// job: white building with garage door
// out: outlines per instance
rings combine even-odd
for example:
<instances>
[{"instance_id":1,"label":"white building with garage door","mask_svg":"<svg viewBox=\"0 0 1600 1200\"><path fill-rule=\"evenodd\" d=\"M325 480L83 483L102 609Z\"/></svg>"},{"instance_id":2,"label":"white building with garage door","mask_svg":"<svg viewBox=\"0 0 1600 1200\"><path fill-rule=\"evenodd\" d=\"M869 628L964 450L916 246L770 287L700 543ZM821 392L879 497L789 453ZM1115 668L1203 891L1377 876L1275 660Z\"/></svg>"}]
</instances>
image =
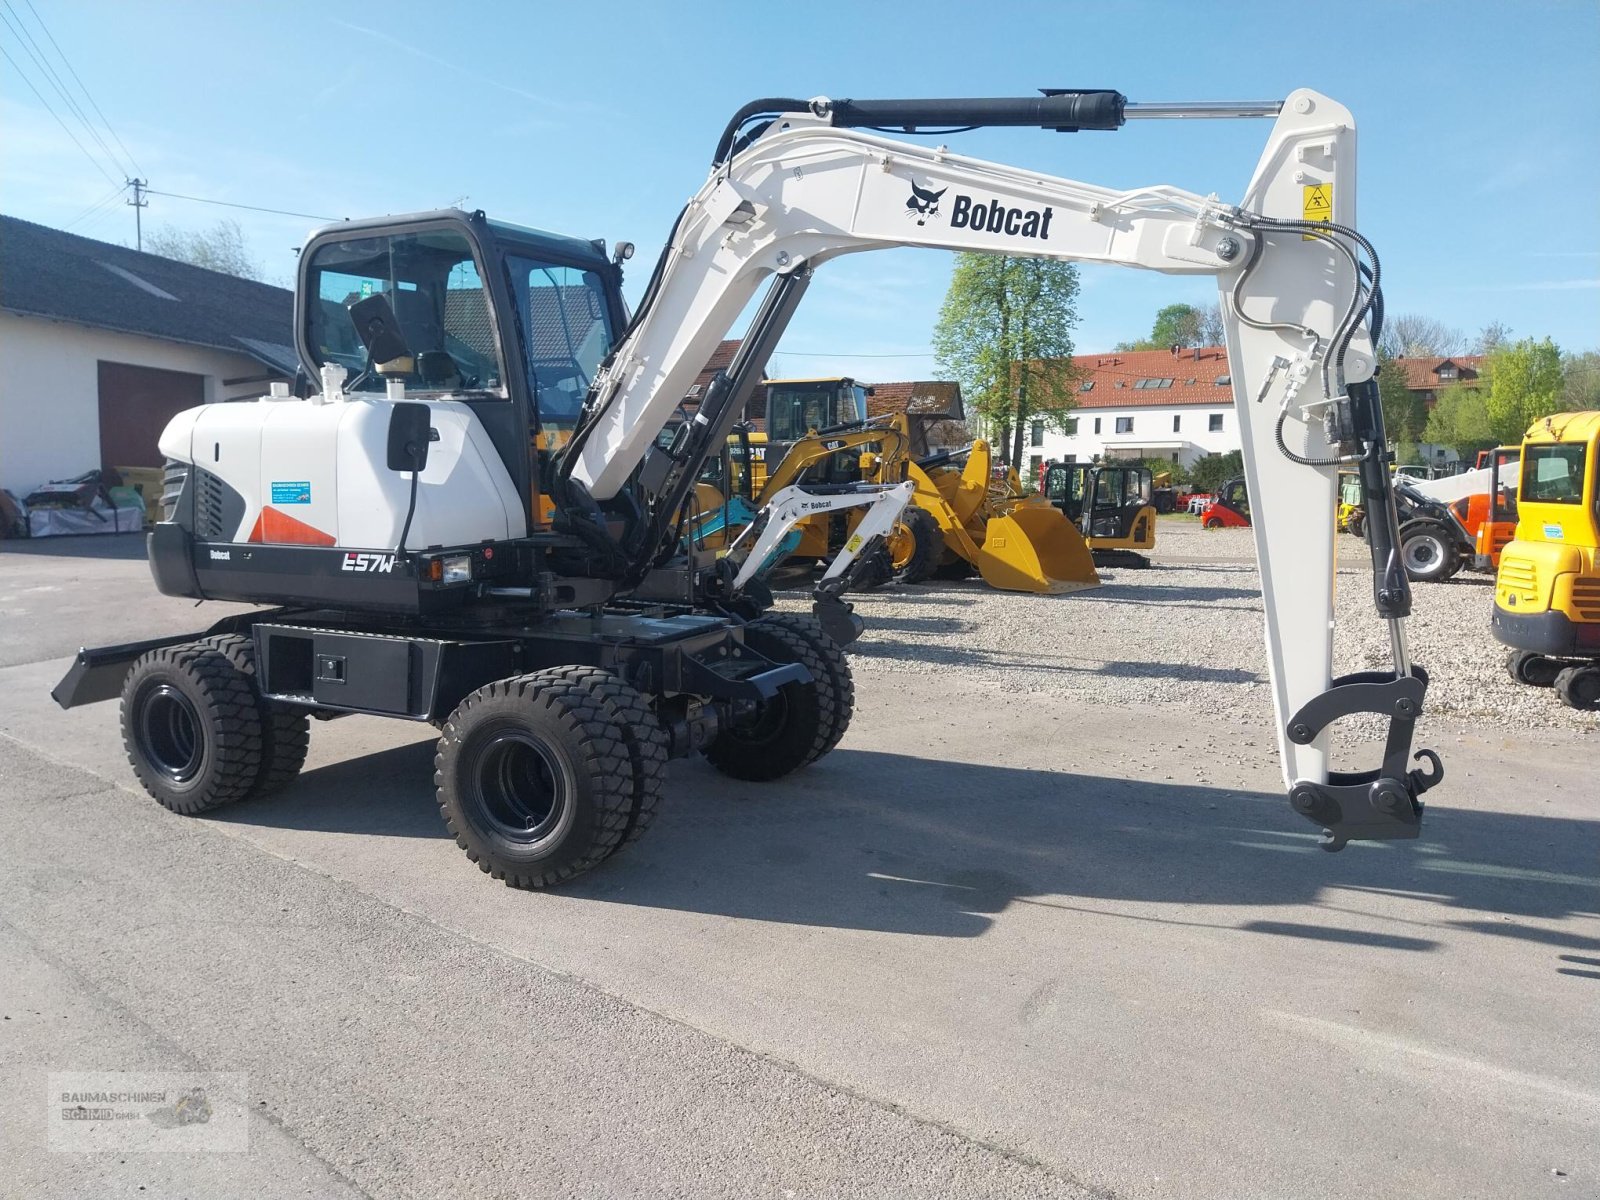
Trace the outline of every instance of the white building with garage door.
<instances>
[{"instance_id":1,"label":"white building with garage door","mask_svg":"<svg viewBox=\"0 0 1600 1200\"><path fill-rule=\"evenodd\" d=\"M172 414L197 404L264 394L272 381L291 378L297 366L292 345L292 292L0 215L0 486L20 496L48 480L73 477L100 466L161 467L157 438Z\"/></svg>"},{"instance_id":2,"label":"white building with garage door","mask_svg":"<svg viewBox=\"0 0 1600 1200\"><path fill-rule=\"evenodd\" d=\"M1078 376L1077 407L1064 433L1036 419L1024 439L1030 479L1036 477L1038 464L1046 461L1065 462L1123 458L1165 459L1188 466L1206 455L1241 449L1226 353L1220 346L1174 350L1116 352L1073 357Z\"/></svg>"}]
</instances>

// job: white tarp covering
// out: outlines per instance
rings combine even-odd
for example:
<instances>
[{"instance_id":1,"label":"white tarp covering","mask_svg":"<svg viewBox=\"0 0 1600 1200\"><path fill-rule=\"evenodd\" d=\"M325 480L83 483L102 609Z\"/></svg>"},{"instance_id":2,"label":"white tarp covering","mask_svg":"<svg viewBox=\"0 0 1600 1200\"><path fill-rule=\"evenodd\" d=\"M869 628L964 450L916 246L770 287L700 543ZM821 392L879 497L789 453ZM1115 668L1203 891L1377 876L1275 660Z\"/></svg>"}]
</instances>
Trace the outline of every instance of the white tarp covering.
<instances>
[{"instance_id":1,"label":"white tarp covering","mask_svg":"<svg viewBox=\"0 0 1600 1200\"><path fill-rule=\"evenodd\" d=\"M143 528L145 516L144 510L136 507L111 508L98 499L92 509L72 508L31 508L28 513L29 535L34 538L55 536L137 532Z\"/></svg>"}]
</instances>

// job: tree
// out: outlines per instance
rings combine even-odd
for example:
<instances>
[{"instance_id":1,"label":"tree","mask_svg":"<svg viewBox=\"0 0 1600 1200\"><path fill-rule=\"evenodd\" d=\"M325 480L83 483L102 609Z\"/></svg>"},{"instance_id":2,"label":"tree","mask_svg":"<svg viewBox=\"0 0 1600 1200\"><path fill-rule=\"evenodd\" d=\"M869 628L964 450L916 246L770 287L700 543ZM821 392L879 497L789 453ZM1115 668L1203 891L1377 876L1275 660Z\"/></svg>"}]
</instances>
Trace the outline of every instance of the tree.
<instances>
[{"instance_id":1,"label":"tree","mask_svg":"<svg viewBox=\"0 0 1600 1200\"><path fill-rule=\"evenodd\" d=\"M1221 346L1225 340L1225 330L1220 303L1214 302L1198 308L1199 320L1199 346Z\"/></svg>"},{"instance_id":2,"label":"tree","mask_svg":"<svg viewBox=\"0 0 1600 1200\"><path fill-rule=\"evenodd\" d=\"M1563 410L1564 381L1560 351L1552 340L1547 337L1540 341L1527 338L1503 347L1488 357L1489 389L1486 404L1492 431L1502 444L1519 442L1527 428L1539 418Z\"/></svg>"},{"instance_id":3,"label":"tree","mask_svg":"<svg viewBox=\"0 0 1600 1200\"><path fill-rule=\"evenodd\" d=\"M1075 303L1079 288L1077 269L1070 263L1003 255L964 253L957 255L950 285L932 336L938 369L958 379L966 401L990 427L1001 431L1002 455L1012 465L1022 462L1024 440L1033 419L1063 431L1076 402L1072 330L1078 322Z\"/></svg>"},{"instance_id":4,"label":"tree","mask_svg":"<svg viewBox=\"0 0 1600 1200\"><path fill-rule=\"evenodd\" d=\"M1473 342L1472 353L1480 355L1488 355L1506 345L1510 340L1511 331L1510 327L1498 321L1493 321L1483 326Z\"/></svg>"},{"instance_id":5,"label":"tree","mask_svg":"<svg viewBox=\"0 0 1600 1200\"><path fill-rule=\"evenodd\" d=\"M1391 357L1405 357L1446 356L1460 352L1465 340L1460 332L1433 318L1418 314L1401 314L1386 319L1380 347Z\"/></svg>"},{"instance_id":6,"label":"tree","mask_svg":"<svg viewBox=\"0 0 1600 1200\"><path fill-rule=\"evenodd\" d=\"M1563 394L1562 403L1564 410L1571 411L1600 409L1600 352L1590 350L1578 353L1570 353L1563 356L1562 364L1563 378Z\"/></svg>"},{"instance_id":7,"label":"tree","mask_svg":"<svg viewBox=\"0 0 1600 1200\"><path fill-rule=\"evenodd\" d=\"M242 230L236 221L221 220L207 230L188 231L165 227L153 231L143 239L148 252L216 271L249 279L261 279L261 271L247 251Z\"/></svg>"},{"instance_id":8,"label":"tree","mask_svg":"<svg viewBox=\"0 0 1600 1200\"><path fill-rule=\"evenodd\" d=\"M1243 474L1242 452L1231 451L1224 454L1209 454L1196 461L1190 472L1192 485L1198 492L1213 493L1227 480Z\"/></svg>"},{"instance_id":9,"label":"tree","mask_svg":"<svg viewBox=\"0 0 1600 1200\"><path fill-rule=\"evenodd\" d=\"M1219 307L1200 308L1184 303L1175 303L1166 306L1158 311L1149 337L1132 342L1119 343L1115 348L1120 351L1165 350L1175 346L1187 348L1220 342L1221 319ZM1217 332L1214 340L1206 335L1213 329Z\"/></svg>"},{"instance_id":10,"label":"tree","mask_svg":"<svg viewBox=\"0 0 1600 1200\"><path fill-rule=\"evenodd\" d=\"M1404 368L1381 348L1378 355L1379 361L1378 388L1386 435L1391 444L1414 443L1421 437L1428 418L1426 405L1419 395L1408 388Z\"/></svg>"},{"instance_id":11,"label":"tree","mask_svg":"<svg viewBox=\"0 0 1600 1200\"><path fill-rule=\"evenodd\" d=\"M1460 458L1471 461L1477 452L1500 444L1489 417L1485 393L1483 388L1460 386L1446 389L1441 392L1425 424L1422 436L1423 441L1452 448Z\"/></svg>"}]
</instances>

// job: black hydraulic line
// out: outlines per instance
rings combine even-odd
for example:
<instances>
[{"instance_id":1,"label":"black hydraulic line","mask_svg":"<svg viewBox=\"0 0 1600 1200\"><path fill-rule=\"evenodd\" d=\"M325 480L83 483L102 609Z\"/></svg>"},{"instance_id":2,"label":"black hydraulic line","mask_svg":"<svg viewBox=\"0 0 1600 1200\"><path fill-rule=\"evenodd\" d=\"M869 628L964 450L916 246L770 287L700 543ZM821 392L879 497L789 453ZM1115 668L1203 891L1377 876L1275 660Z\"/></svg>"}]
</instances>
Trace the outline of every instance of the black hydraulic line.
<instances>
[{"instance_id":1,"label":"black hydraulic line","mask_svg":"<svg viewBox=\"0 0 1600 1200\"><path fill-rule=\"evenodd\" d=\"M764 368L810 283L811 271L804 266L774 279L728 368L714 378L681 443L669 449L653 448L639 471L640 491L651 513L642 539L636 545L626 583L638 583L660 557L676 548L677 520L709 453L722 446L763 377Z\"/></svg>"}]
</instances>

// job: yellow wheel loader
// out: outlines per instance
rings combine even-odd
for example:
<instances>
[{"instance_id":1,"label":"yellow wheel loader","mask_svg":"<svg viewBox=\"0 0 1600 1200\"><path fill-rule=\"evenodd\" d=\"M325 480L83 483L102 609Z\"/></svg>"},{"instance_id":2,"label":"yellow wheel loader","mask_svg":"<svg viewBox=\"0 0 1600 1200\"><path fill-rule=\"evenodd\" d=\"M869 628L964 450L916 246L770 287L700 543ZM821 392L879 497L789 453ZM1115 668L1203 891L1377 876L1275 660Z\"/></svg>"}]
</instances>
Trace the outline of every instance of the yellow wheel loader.
<instances>
[{"instance_id":1,"label":"yellow wheel loader","mask_svg":"<svg viewBox=\"0 0 1600 1200\"><path fill-rule=\"evenodd\" d=\"M1600 412L1589 411L1544 417L1527 430L1522 446L1515 538L1500 552L1492 627L1496 639L1514 650L1506 666L1515 680L1535 686L1554 687L1563 703L1576 709L1600 710Z\"/></svg>"}]
</instances>

